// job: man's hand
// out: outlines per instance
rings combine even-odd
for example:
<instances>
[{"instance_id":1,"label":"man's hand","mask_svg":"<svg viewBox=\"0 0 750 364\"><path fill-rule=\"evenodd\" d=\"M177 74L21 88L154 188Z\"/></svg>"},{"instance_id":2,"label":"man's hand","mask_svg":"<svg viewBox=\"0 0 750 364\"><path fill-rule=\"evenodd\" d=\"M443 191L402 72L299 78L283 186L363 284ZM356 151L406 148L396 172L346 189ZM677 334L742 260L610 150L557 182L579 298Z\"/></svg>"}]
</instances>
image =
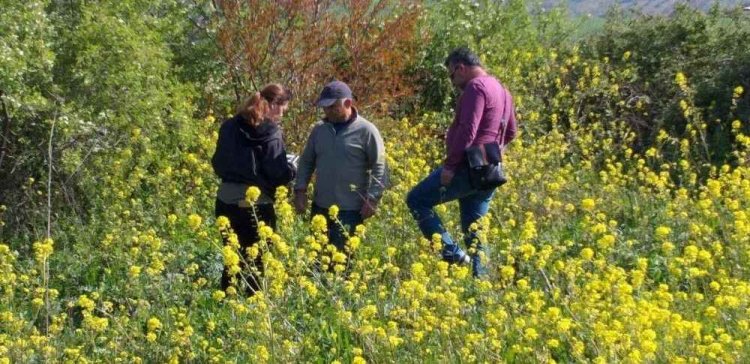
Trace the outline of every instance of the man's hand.
<instances>
[{"instance_id":1,"label":"man's hand","mask_svg":"<svg viewBox=\"0 0 750 364\"><path fill-rule=\"evenodd\" d=\"M295 190L294 199L294 205L295 209L298 214L304 214L306 210L307 201L307 197L306 190Z\"/></svg>"},{"instance_id":2,"label":"man's hand","mask_svg":"<svg viewBox=\"0 0 750 364\"><path fill-rule=\"evenodd\" d=\"M454 177L455 176L455 172L443 168L441 172L440 178L440 182L441 186L448 186Z\"/></svg>"},{"instance_id":3,"label":"man's hand","mask_svg":"<svg viewBox=\"0 0 750 364\"><path fill-rule=\"evenodd\" d=\"M372 216L376 213L378 202L377 200L366 198L362 207L360 211L360 213L363 219L366 219Z\"/></svg>"}]
</instances>

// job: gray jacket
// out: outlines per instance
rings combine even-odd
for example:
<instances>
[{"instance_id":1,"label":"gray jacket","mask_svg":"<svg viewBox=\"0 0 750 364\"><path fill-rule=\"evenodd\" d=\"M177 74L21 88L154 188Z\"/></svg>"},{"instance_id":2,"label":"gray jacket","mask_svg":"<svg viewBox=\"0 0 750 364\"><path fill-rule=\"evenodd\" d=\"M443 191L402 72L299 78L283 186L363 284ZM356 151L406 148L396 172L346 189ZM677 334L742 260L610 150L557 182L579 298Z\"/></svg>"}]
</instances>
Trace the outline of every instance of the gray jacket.
<instances>
[{"instance_id":1,"label":"gray jacket","mask_svg":"<svg viewBox=\"0 0 750 364\"><path fill-rule=\"evenodd\" d=\"M385 182L385 147L379 131L372 123L358 115L349 125L337 132L330 122L318 121L314 126L299 160L295 190L306 189L314 171L317 172L313 202L320 207L327 208L335 204L342 210L360 210L366 197L377 200L382 196Z\"/></svg>"}]
</instances>

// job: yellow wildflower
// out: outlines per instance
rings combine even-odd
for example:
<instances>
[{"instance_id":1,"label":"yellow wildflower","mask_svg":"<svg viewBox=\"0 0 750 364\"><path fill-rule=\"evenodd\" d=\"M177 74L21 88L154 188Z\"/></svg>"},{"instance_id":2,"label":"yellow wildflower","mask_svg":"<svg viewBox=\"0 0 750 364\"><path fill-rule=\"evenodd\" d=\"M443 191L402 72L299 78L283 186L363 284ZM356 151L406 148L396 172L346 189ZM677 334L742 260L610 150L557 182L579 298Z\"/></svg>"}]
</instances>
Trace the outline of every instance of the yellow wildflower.
<instances>
[{"instance_id":1,"label":"yellow wildflower","mask_svg":"<svg viewBox=\"0 0 750 364\"><path fill-rule=\"evenodd\" d=\"M194 214L190 214L188 217L188 225L191 229L196 230L201 224L202 223L202 219L200 215Z\"/></svg>"},{"instance_id":2,"label":"yellow wildflower","mask_svg":"<svg viewBox=\"0 0 750 364\"><path fill-rule=\"evenodd\" d=\"M159 319L155 317L151 317L147 322L147 329L152 332L161 329L162 325Z\"/></svg>"},{"instance_id":3,"label":"yellow wildflower","mask_svg":"<svg viewBox=\"0 0 750 364\"><path fill-rule=\"evenodd\" d=\"M259 198L261 194L261 192L259 188L255 186L251 186L246 190L245 199L246 201L251 204L255 204Z\"/></svg>"},{"instance_id":4,"label":"yellow wildflower","mask_svg":"<svg viewBox=\"0 0 750 364\"><path fill-rule=\"evenodd\" d=\"M226 297L226 293L224 291L220 290L215 290L212 294L212 298L216 301L218 302L222 300Z\"/></svg>"},{"instance_id":5,"label":"yellow wildflower","mask_svg":"<svg viewBox=\"0 0 750 364\"><path fill-rule=\"evenodd\" d=\"M339 211L339 207L336 205L331 205L328 212L331 219L336 219L338 216Z\"/></svg>"},{"instance_id":6,"label":"yellow wildflower","mask_svg":"<svg viewBox=\"0 0 750 364\"><path fill-rule=\"evenodd\" d=\"M230 220L225 216L219 216L216 220L216 222L217 226L221 229L225 229L229 227L230 225Z\"/></svg>"},{"instance_id":7,"label":"yellow wildflower","mask_svg":"<svg viewBox=\"0 0 750 364\"><path fill-rule=\"evenodd\" d=\"M581 208L587 211L592 211L595 207L596 203L594 199L588 198L581 200Z\"/></svg>"}]
</instances>

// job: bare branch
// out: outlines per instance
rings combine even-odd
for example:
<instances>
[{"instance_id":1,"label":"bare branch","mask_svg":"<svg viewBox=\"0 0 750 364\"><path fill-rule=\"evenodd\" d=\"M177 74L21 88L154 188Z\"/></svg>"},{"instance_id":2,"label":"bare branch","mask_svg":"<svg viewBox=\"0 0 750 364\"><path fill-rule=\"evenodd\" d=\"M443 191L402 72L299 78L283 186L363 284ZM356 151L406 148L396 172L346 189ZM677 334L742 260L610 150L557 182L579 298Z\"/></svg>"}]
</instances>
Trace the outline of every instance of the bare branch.
<instances>
[{"instance_id":1,"label":"bare branch","mask_svg":"<svg viewBox=\"0 0 750 364\"><path fill-rule=\"evenodd\" d=\"M52 121L52 122L48 144L48 168L47 191L47 224L46 237L49 239L51 236L51 217L52 205L51 201L52 191L53 149L53 140L57 117L56 115Z\"/></svg>"},{"instance_id":2,"label":"bare branch","mask_svg":"<svg viewBox=\"0 0 750 364\"><path fill-rule=\"evenodd\" d=\"M2 106L3 122L2 143L0 146L0 170L1 172L3 163L7 150L7 144L10 137L10 133L11 121L7 108L5 101L5 94L3 90L0 90L0 105Z\"/></svg>"}]
</instances>

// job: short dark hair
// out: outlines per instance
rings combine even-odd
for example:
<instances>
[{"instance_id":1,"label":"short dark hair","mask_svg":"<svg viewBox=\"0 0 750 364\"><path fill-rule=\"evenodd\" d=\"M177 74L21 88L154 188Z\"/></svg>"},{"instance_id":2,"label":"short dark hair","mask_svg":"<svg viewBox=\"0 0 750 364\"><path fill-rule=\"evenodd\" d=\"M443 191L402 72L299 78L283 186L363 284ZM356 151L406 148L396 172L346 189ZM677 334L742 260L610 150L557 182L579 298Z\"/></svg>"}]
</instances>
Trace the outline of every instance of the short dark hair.
<instances>
[{"instance_id":1,"label":"short dark hair","mask_svg":"<svg viewBox=\"0 0 750 364\"><path fill-rule=\"evenodd\" d=\"M479 57L468 48L466 47L460 47L453 50L448 56L445 61L445 66L449 68L451 64L463 64L467 66L477 66L482 67Z\"/></svg>"}]
</instances>

